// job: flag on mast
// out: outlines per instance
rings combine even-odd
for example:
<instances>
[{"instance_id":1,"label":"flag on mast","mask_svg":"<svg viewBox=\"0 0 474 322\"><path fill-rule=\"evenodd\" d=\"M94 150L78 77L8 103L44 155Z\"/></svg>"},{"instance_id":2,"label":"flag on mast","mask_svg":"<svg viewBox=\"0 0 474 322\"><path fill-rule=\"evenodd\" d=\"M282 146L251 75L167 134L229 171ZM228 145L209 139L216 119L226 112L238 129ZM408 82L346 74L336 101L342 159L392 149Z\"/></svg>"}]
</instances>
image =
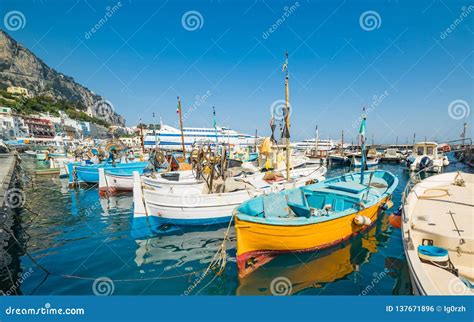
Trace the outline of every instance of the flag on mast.
<instances>
[{"instance_id":1,"label":"flag on mast","mask_svg":"<svg viewBox=\"0 0 474 322\"><path fill-rule=\"evenodd\" d=\"M213 105L213 125L214 129L218 130L217 129L217 127L216 116L215 108Z\"/></svg>"},{"instance_id":2,"label":"flag on mast","mask_svg":"<svg viewBox=\"0 0 474 322\"><path fill-rule=\"evenodd\" d=\"M178 115L181 111L181 107L179 103L179 99L178 102L176 113L178 113Z\"/></svg>"}]
</instances>

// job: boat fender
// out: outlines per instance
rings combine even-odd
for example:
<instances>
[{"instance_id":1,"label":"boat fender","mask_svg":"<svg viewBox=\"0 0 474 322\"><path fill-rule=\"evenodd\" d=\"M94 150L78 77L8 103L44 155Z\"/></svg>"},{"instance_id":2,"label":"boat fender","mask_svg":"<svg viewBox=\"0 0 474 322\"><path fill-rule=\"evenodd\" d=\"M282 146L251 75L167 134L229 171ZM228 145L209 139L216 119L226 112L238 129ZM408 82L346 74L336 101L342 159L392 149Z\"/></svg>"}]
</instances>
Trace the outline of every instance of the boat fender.
<instances>
[{"instance_id":1,"label":"boat fender","mask_svg":"<svg viewBox=\"0 0 474 322\"><path fill-rule=\"evenodd\" d=\"M323 208L323 209L326 213L327 215L332 209L332 205L330 204L326 204Z\"/></svg>"},{"instance_id":2,"label":"boat fender","mask_svg":"<svg viewBox=\"0 0 474 322\"><path fill-rule=\"evenodd\" d=\"M392 227L399 229L401 228L401 216L394 213L389 216L389 222Z\"/></svg>"},{"instance_id":3,"label":"boat fender","mask_svg":"<svg viewBox=\"0 0 474 322\"><path fill-rule=\"evenodd\" d=\"M368 226L372 224L371 219L365 216L359 215L358 215L354 217L354 223L360 226Z\"/></svg>"}]
</instances>

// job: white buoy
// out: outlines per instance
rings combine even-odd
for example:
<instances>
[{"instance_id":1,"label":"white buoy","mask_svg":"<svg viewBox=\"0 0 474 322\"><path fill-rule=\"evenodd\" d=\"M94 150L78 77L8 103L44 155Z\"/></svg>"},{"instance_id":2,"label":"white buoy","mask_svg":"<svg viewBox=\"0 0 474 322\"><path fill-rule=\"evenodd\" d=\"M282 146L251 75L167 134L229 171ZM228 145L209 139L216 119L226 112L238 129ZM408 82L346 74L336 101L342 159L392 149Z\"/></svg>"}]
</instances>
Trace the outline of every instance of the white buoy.
<instances>
[{"instance_id":1,"label":"white buoy","mask_svg":"<svg viewBox=\"0 0 474 322\"><path fill-rule=\"evenodd\" d=\"M354 223L361 226L367 226L371 225L371 219L365 216L359 215L358 215L354 217Z\"/></svg>"}]
</instances>

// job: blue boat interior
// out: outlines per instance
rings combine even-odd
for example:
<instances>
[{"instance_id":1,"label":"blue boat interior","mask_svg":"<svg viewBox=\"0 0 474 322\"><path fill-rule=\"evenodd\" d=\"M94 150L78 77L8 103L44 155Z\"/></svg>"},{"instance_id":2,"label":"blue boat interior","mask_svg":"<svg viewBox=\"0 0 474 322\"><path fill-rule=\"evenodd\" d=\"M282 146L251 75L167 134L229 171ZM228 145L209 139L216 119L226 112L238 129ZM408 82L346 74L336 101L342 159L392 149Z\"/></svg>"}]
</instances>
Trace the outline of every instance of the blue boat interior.
<instances>
[{"instance_id":1,"label":"blue boat interior","mask_svg":"<svg viewBox=\"0 0 474 322\"><path fill-rule=\"evenodd\" d=\"M374 205L387 196L392 194L398 183L398 179L389 172L380 170L366 172L363 183L360 183L360 173L351 173L303 187L257 197L245 202L237 208L237 218L253 222L268 223L276 225L299 225L320 222L334 219Z\"/></svg>"}]
</instances>

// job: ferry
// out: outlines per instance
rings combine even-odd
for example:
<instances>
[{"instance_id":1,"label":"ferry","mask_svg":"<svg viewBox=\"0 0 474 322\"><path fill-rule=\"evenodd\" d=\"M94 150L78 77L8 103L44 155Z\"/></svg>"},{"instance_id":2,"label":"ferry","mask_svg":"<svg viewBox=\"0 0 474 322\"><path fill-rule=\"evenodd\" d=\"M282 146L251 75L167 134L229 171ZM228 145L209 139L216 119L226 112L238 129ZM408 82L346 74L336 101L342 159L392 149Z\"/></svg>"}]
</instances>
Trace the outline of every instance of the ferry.
<instances>
[{"instance_id":1,"label":"ferry","mask_svg":"<svg viewBox=\"0 0 474 322\"><path fill-rule=\"evenodd\" d=\"M203 141L209 141L213 140L215 143L216 137L220 144L227 144L242 147L255 146L256 142L259 139L254 136L243 134L228 128L218 126L217 129L211 128L185 127L183 129L185 150L189 151L192 150L192 146L197 143ZM153 130L148 130L146 134L144 134L144 142L145 148L151 148L157 145L162 149L166 150L181 150L182 146L181 135L180 129L167 125L163 125L154 132Z\"/></svg>"},{"instance_id":2,"label":"ferry","mask_svg":"<svg viewBox=\"0 0 474 322\"><path fill-rule=\"evenodd\" d=\"M327 139L328 140L322 139L317 140L313 138L314 139L306 139L300 142L296 142L295 144L297 150L301 150L308 151L316 148L316 146L319 151L323 151L325 152L336 149L340 144L340 142L338 141Z\"/></svg>"}]
</instances>

